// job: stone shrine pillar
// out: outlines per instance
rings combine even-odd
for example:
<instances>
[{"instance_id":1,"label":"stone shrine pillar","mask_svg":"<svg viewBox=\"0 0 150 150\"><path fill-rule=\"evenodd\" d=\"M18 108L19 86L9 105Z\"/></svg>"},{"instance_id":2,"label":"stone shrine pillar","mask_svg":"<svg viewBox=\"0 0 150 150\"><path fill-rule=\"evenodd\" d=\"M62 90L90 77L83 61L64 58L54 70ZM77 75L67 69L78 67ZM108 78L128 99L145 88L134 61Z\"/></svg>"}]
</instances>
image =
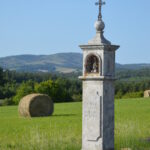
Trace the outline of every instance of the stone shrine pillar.
<instances>
[{"instance_id":1,"label":"stone shrine pillar","mask_svg":"<svg viewBox=\"0 0 150 150\"><path fill-rule=\"evenodd\" d=\"M99 13L98 20L95 24L96 32L96 36L85 45L79 45L83 51L83 76L79 77L83 82L83 95L82 129L82 150L114 150L114 92L115 70L115 51L120 47L116 45L112 45L109 41L104 38L103 34L103 30L105 26L102 20L101 9L101 5L105 3L100 0L97 4L99 5Z\"/></svg>"}]
</instances>

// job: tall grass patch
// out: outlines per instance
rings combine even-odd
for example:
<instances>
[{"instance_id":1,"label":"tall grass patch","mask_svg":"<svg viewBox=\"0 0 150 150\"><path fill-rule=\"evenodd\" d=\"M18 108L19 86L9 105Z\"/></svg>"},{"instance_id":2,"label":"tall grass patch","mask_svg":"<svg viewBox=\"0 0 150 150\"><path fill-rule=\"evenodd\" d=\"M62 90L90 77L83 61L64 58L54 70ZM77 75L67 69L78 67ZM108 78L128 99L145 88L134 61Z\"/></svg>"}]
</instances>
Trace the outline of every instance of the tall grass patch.
<instances>
[{"instance_id":1,"label":"tall grass patch","mask_svg":"<svg viewBox=\"0 0 150 150\"><path fill-rule=\"evenodd\" d=\"M0 107L0 150L81 150L82 130L82 104L79 102L75 103L67 103L55 104L55 110L54 115L50 117L38 118L31 118L25 119L18 116L18 111L16 106ZM124 99L115 101L115 150L121 150L121 148L130 148L133 150L150 150L150 99L140 98L142 99Z\"/></svg>"}]
</instances>

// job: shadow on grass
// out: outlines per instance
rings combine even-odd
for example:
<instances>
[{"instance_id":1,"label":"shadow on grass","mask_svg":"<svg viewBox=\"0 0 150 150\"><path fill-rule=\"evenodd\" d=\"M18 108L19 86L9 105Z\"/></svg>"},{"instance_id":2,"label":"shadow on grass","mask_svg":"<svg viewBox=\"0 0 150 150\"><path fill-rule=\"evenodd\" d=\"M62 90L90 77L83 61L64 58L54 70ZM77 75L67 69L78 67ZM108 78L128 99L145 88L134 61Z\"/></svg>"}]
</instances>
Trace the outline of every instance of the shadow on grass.
<instances>
[{"instance_id":1,"label":"shadow on grass","mask_svg":"<svg viewBox=\"0 0 150 150\"><path fill-rule=\"evenodd\" d=\"M76 114L54 114L56 115L52 115L52 117L65 117L76 116Z\"/></svg>"}]
</instances>

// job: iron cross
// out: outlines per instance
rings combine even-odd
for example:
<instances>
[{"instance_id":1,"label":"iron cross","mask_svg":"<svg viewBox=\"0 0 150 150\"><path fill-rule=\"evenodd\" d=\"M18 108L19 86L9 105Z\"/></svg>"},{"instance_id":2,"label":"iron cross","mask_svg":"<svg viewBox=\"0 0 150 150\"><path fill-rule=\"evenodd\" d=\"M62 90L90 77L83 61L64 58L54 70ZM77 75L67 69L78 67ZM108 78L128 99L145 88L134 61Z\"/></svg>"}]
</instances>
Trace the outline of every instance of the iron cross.
<instances>
[{"instance_id":1,"label":"iron cross","mask_svg":"<svg viewBox=\"0 0 150 150\"><path fill-rule=\"evenodd\" d=\"M102 16L101 9L102 11L102 5L106 5L104 4L106 3L101 0L99 0L99 1L95 3L95 5L99 5L99 11L98 20L101 20Z\"/></svg>"}]
</instances>

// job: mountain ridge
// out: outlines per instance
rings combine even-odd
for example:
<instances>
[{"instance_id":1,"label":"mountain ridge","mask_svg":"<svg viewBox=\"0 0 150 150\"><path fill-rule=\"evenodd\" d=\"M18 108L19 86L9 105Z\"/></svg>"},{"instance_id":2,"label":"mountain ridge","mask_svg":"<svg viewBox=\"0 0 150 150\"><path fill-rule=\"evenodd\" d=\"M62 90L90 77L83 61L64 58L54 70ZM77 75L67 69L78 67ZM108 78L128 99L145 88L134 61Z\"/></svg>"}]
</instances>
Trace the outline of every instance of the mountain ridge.
<instances>
[{"instance_id":1,"label":"mountain ridge","mask_svg":"<svg viewBox=\"0 0 150 150\"><path fill-rule=\"evenodd\" d=\"M48 55L38 55L28 54L18 55L3 57L0 58L0 66L5 69L20 71L29 72L59 72L68 73L72 72L81 71L82 69L82 57L83 57L81 53L75 53L71 52L69 53L59 53ZM148 63L130 64L122 64L116 63L116 69L120 70L129 69L129 70L134 69L134 70L139 69L146 68L150 68L150 64Z\"/></svg>"}]
</instances>

